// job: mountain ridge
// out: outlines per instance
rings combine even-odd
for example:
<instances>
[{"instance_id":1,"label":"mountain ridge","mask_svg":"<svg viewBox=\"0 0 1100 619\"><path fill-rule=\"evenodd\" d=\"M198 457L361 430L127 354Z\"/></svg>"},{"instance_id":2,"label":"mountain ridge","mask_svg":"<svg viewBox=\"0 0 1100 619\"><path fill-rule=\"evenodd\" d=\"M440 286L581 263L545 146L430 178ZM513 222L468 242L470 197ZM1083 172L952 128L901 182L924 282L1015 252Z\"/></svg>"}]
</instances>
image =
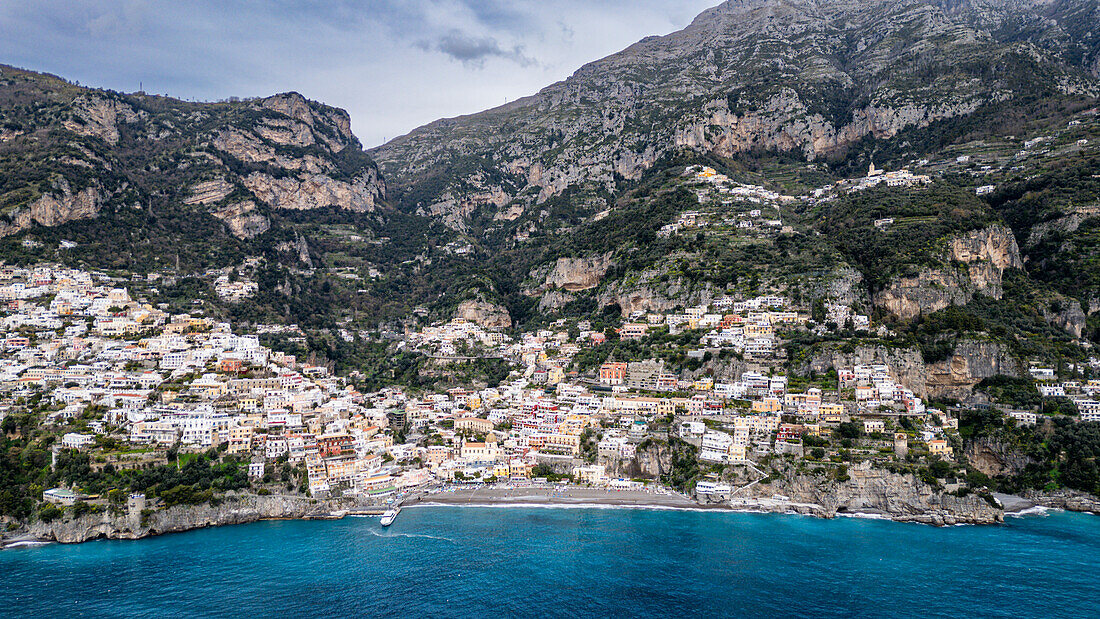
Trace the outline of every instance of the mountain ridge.
<instances>
[{"instance_id":1,"label":"mountain ridge","mask_svg":"<svg viewBox=\"0 0 1100 619\"><path fill-rule=\"evenodd\" d=\"M311 209L329 205L360 212L372 211L385 198L385 186L374 163L366 156L351 130L347 112L313 102L294 92L243 101L191 103L169 98L80 87L58 78L5 66L0 69L4 133L0 148L2 235L17 233L36 224L51 226L127 209L144 209L155 218L158 204L179 206L199 217L212 217L225 225L228 236L248 239L269 230L271 211Z\"/></svg>"},{"instance_id":2,"label":"mountain ridge","mask_svg":"<svg viewBox=\"0 0 1100 619\"><path fill-rule=\"evenodd\" d=\"M992 23L984 16L994 4L1017 15L1036 4L1025 0L1001 3L965 2L953 5L951 16L934 2L822 2L815 0L752 0L748 2L728 2L703 12L687 28L661 37L652 37L582 67L567 79L544 88L536 94L481 113L436 121L369 151L377 159L403 208L440 219L456 229L466 230L475 211L486 208L488 219L507 220L576 184L592 183L612 192L637 179L664 154L678 148L729 156L756 150L798 152L810 159L839 155L868 135L886 139L906 128L969 115L986 105L1007 106L1038 87L1067 98L1092 98L1098 93L1095 75L1025 42L997 41L989 32L972 30L966 23ZM892 71L914 59L927 70L907 75ZM841 63L850 46L856 55Z\"/></svg>"}]
</instances>

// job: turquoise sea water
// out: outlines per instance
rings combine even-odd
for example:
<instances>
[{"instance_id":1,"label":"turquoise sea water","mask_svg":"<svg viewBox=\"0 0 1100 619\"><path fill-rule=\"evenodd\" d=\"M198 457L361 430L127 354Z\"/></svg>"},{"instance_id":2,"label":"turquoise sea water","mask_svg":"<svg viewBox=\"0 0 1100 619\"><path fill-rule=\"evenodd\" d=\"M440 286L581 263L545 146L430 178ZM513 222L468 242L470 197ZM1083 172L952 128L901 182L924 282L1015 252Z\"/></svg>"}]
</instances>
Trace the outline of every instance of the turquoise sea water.
<instances>
[{"instance_id":1,"label":"turquoise sea water","mask_svg":"<svg viewBox=\"0 0 1100 619\"><path fill-rule=\"evenodd\" d=\"M405 509L391 528L381 528L376 518L349 518L338 521L281 521L208 529L141 540L16 548L0 552L0 615L21 617L88 616L286 616L683 616L946 617L977 616L1092 617L1100 615L1100 517L1058 512L1008 519L1004 526L940 528L862 519L821 520L807 517L735 513L599 509L421 507Z\"/></svg>"}]
</instances>

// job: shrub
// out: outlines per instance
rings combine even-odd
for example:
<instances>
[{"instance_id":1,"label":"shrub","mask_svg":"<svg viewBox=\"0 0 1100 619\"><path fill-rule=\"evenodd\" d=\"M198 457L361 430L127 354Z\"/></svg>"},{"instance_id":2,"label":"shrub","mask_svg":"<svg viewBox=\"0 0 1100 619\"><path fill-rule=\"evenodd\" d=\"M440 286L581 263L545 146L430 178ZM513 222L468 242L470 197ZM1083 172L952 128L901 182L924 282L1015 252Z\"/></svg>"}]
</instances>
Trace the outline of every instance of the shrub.
<instances>
[{"instance_id":1,"label":"shrub","mask_svg":"<svg viewBox=\"0 0 1100 619\"><path fill-rule=\"evenodd\" d=\"M47 504L40 509L38 515L39 518L42 522L47 523L51 522L62 515L62 511L56 506L52 504Z\"/></svg>"}]
</instances>

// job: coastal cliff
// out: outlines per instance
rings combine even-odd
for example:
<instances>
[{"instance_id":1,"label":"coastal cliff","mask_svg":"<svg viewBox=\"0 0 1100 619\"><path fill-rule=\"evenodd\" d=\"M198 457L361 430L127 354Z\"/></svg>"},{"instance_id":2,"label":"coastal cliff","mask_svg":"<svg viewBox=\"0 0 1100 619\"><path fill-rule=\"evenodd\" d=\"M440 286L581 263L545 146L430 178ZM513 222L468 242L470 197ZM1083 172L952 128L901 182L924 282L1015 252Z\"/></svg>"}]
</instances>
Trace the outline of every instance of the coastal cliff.
<instances>
[{"instance_id":1,"label":"coastal cliff","mask_svg":"<svg viewBox=\"0 0 1100 619\"><path fill-rule=\"evenodd\" d=\"M850 467L845 478L829 475L816 475L800 472L789 467L776 476L761 479L762 474L755 467L742 478L729 480L737 490L733 491L730 504L733 508L761 509L783 513L792 512L826 518L847 514L871 515L903 522L916 522L940 526L959 524L991 524L1003 521L1004 510L985 498L974 493L958 496L945 492L925 482L913 474L896 473L872 467L868 462ZM676 481L683 472L685 462L695 460L694 448L684 441L649 441L640 445L633 459L609 461L611 474ZM745 483L754 479L759 481L755 483Z\"/></svg>"},{"instance_id":2,"label":"coastal cliff","mask_svg":"<svg viewBox=\"0 0 1100 619\"><path fill-rule=\"evenodd\" d=\"M791 503L803 506L794 510L812 515L829 518L845 514L862 514L882 516L901 522L916 522L940 526L959 524L991 524L1003 521L1003 510L976 494L957 496L940 491L911 474L900 474L878 469L853 467L848 473L849 479L842 481L811 475L796 475L768 483L762 483L752 487L750 497L764 499L781 496Z\"/></svg>"},{"instance_id":3,"label":"coastal cliff","mask_svg":"<svg viewBox=\"0 0 1100 619\"><path fill-rule=\"evenodd\" d=\"M161 510L113 514L108 511L87 514L74 518L59 518L50 522L36 522L28 526L23 533L38 540L66 543L76 543L98 539L134 539L213 526L240 524L269 519L295 519L324 518L335 510L349 508L352 504L346 501L314 499L281 495L260 496L249 494L227 494L218 501L196 505L178 505Z\"/></svg>"}]
</instances>

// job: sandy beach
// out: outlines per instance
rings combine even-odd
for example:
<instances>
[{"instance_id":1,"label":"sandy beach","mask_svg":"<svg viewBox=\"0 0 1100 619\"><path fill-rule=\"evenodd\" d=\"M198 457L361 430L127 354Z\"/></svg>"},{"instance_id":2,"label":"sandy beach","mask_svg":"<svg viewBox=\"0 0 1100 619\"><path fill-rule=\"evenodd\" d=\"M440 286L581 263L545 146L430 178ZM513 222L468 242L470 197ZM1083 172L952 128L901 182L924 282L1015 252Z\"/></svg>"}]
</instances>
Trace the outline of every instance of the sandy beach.
<instances>
[{"instance_id":1,"label":"sandy beach","mask_svg":"<svg viewBox=\"0 0 1100 619\"><path fill-rule=\"evenodd\" d=\"M704 507L687 497L670 491L654 490L639 490L617 491L605 489L570 486L543 486L513 487L500 485L474 488L452 487L420 493L403 500L403 506L414 506L418 504L467 505L539 505L565 507L570 506L615 506L619 507L696 509Z\"/></svg>"}]
</instances>

